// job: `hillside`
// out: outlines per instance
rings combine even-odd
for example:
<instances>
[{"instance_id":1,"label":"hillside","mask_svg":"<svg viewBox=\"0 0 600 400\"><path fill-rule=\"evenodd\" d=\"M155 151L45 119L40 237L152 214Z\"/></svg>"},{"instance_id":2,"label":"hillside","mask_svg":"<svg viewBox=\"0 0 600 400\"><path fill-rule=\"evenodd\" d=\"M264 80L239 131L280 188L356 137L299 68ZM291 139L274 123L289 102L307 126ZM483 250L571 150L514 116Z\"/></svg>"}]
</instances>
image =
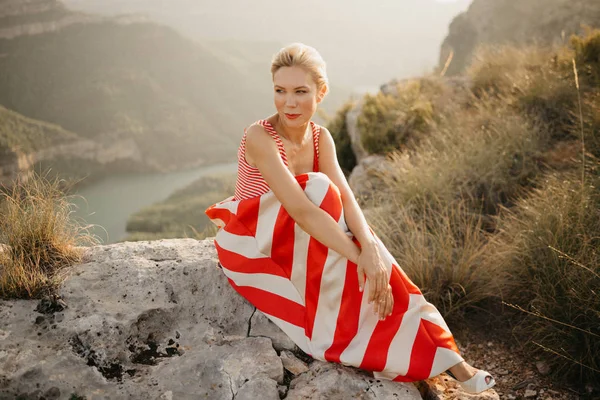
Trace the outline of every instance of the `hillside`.
<instances>
[{"instance_id":1,"label":"hillside","mask_svg":"<svg viewBox=\"0 0 600 400\"><path fill-rule=\"evenodd\" d=\"M572 33L581 33L581 24L600 28L600 3L596 0L529 0L516 2L512 0L473 0L467 11L460 14L454 18L449 28L449 32L442 45L439 63L440 70L444 65L452 49L455 53L446 75L451 75L459 73L468 65L477 46L481 44L520 44L533 43L544 44L563 43L562 31L567 39Z\"/></svg>"},{"instance_id":2,"label":"hillside","mask_svg":"<svg viewBox=\"0 0 600 400\"><path fill-rule=\"evenodd\" d=\"M142 162L139 168L150 170L169 170L233 159L241 131L247 123L263 116L270 108L270 88L259 86L242 74L233 66L221 60L194 42L183 37L172 29L151 23L122 24L114 21L104 20L99 22L71 25L57 31L36 35L24 35L0 41L0 104L27 117L55 124L82 137L99 143L110 142L116 138L131 141L140 152ZM251 97L265 100L248 101Z\"/></svg>"}]
</instances>

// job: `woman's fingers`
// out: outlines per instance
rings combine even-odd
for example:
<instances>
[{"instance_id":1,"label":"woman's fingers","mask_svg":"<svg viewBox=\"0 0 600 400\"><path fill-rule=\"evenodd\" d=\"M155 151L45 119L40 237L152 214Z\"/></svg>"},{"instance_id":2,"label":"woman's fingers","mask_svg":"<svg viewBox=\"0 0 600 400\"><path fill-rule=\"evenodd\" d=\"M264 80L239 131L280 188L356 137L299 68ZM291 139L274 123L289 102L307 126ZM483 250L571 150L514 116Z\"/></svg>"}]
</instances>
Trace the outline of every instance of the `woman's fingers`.
<instances>
[{"instance_id":1,"label":"woman's fingers","mask_svg":"<svg viewBox=\"0 0 600 400\"><path fill-rule=\"evenodd\" d=\"M394 302L392 290L391 285L388 284L386 289L382 295L374 301L373 310L380 320L384 319L392 313Z\"/></svg>"},{"instance_id":2,"label":"woman's fingers","mask_svg":"<svg viewBox=\"0 0 600 400\"><path fill-rule=\"evenodd\" d=\"M383 320L386 318L389 313L390 301L390 297L387 290L386 290L383 296L382 302L380 307L378 311L380 319Z\"/></svg>"},{"instance_id":3,"label":"woman's fingers","mask_svg":"<svg viewBox=\"0 0 600 400\"><path fill-rule=\"evenodd\" d=\"M368 279L366 280L370 281L369 286L370 290L369 297L369 303L374 302L372 301L377 301L379 297L377 283L378 285L378 280L376 279Z\"/></svg>"},{"instance_id":4,"label":"woman's fingers","mask_svg":"<svg viewBox=\"0 0 600 400\"><path fill-rule=\"evenodd\" d=\"M364 291L365 283L365 274L364 269L360 266L358 266L357 269L358 280L359 286L359 291L362 292Z\"/></svg>"}]
</instances>

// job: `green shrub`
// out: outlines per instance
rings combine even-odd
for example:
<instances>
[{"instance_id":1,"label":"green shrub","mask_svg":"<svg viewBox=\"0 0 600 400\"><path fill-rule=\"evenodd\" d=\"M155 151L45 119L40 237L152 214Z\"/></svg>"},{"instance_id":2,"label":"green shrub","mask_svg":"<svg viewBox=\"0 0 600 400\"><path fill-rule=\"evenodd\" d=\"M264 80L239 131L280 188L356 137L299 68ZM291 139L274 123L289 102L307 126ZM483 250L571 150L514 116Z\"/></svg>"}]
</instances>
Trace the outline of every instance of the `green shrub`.
<instances>
[{"instance_id":1,"label":"green shrub","mask_svg":"<svg viewBox=\"0 0 600 400\"><path fill-rule=\"evenodd\" d=\"M366 151L373 154L384 154L406 147L409 141L418 139L421 133L426 131L434 122L435 111L432 99L436 94L445 90L442 84L436 81L423 79L396 85L397 93L389 94L380 92L375 95L366 95L362 107L362 111L358 118L357 126L361 136L361 142Z\"/></svg>"}]
</instances>

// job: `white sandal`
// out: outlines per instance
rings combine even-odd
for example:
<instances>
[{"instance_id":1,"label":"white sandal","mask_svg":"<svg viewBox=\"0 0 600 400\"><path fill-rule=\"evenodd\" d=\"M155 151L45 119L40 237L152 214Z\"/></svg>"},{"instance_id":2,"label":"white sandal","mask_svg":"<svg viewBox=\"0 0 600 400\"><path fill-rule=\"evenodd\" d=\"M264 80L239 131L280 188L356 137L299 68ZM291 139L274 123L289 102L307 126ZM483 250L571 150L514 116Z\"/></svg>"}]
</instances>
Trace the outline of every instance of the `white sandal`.
<instances>
[{"instance_id":1,"label":"white sandal","mask_svg":"<svg viewBox=\"0 0 600 400\"><path fill-rule=\"evenodd\" d=\"M478 370L472 377L465 381L459 381L449 370L445 372L456 380L459 384L466 392L475 394L480 393L493 387L496 383L494 378L487 372L482 370ZM486 379L489 375L490 379L489 383L486 383Z\"/></svg>"}]
</instances>

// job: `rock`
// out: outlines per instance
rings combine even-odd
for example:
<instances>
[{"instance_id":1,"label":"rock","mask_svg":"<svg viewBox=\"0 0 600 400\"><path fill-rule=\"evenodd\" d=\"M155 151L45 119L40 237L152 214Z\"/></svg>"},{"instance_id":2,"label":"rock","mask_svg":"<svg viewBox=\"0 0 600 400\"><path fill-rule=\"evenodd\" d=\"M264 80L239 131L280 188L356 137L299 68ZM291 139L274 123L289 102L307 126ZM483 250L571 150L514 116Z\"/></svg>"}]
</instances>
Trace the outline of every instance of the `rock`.
<instances>
[{"instance_id":1,"label":"rock","mask_svg":"<svg viewBox=\"0 0 600 400\"><path fill-rule=\"evenodd\" d=\"M379 188L383 187L384 184L377 175L389 171L391 167L384 156L380 155L370 155L363 158L353 169L349 177L348 182L355 196L361 198L368 197Z\"/></svg>"},{"instance_id":2,"label":"rock","mask_svg":"<svg viewBox=\"0 0 600 400\"><path fill-rule=\"evenodd\" d=\"M283 385L278 385L277 387L279 395L279 398L282 399L286 397L287 396L288 388L287 386Z\"/></svg>"},{"instance_id":3,"label":"rock","mask_svg":"<svg viewBox=\"0 0 600 400\"><path fill-rule=\"evenodd\" d=\"M75 266L57 294L69 306L58 312L57 302L42 302L31 300L0 301L0 319L2 323L0 346L0 398L15 398L20 395L29 396L34 388L47 398L75 394L110 399L122 398L175 399L193 396L201 398L229 399L242 388L270 385L276 392L277 381L283 382L283 365L268 337L247 337L249 320L255 308L233 290L218 265L212 240L175 239L150 242L129 242L87 248L84 263ZM39 324L34 323L37 317L43 318Z\"/></svg>"},{"instance_id":4,"label":"rock","mask_svg":"<svg viewBox=\"0 0 600 400\"><path fill-rule=\"evenodd\" d=\"M277 384L274 380L267 378L259 378L248 382L241 387L240 388L235 396L235 400L254 400L258 399L265 400L279 400L280 396L278 391Z\"/></svg>"},{"instance_id":5,"label":"rock","mask_svg":"<svg viewBox=\"0 0 600 400\"><path fill-rule=\"evenodd\" d=\"M546 362L542 361L537 361L536 363L536 367L539 373L543 375L547 375L550 373L551 369L549 365Z\"/></svg>"},{"instance_id":6,"label":"rock","mask_svg":"<svg viewBox=\"0 0 600 400\"><path fill-rule=\"evenodd\" d=\"M360 132L357 125L358 118L361 113L364 100L362 98L356 102L352 108L347 112L346 117L346 123L348 135L350 139L351 145L352 150L356 158L357 164L364 158L368 155L362 144Z\"/></svg>"},{"instance_id":7,"label":"rock","mask_svg":"<svg viewBox=\"0 0 600 400\"><path fill-rule=\"evenodd\" d=\"M386 380L376 380L365 372L357 369L336 364L314 361L307 372L292 380L286 399L291 400L325 399L332 400L361 399L421 399L420 394L414 385Z\"/></svg>"},{"instance_id":8,"label":"rock","mask_svg":"<svg viewBox=\"0 0 600 400\"><path fill-rule=\"evenodd\" d=\"M78 396L96 399L151 399L170 400L191 398L226 399L277 399L287 394L287 398L305 398L312 393L323 398L352 398L338 393L360 394L359 398L401 398L420 399L413 383L375 382L366 372L336 364L313 361L307 372L287 366L299 374L288 394L284 375L283 358L307 369L303 362L287 351L295 347L284 339L285 335L232 288L217 263L213 240L171 239L148 242L127 242L87 248L83 263L75 265L53 301L22 300L0 301L0 399L65 399ZM282 357L277 355L274 342L280 342Z\"/></svg>"},{"instance_id":9,"label":"rock","mask_svg":"<svg viewBox=\"0 0 600 400\"><path fill-rule=\"evenodd\" d=\"M251 319L250 324L251 327L250 332L250 336L260 336L269 337L272 341L274 348L278 351L287 350L294 351L296 347L295 343L274 323L266 317L263 313L258 310L256 310Z\"/></svg>"},{"instance_id":10,"label":"rock","mask_svg":"<svg viewBox=\"0 0 600 400\"><path fill-rule=\"evenodd\" d=\"M294 356L294 354L289 351L284 350L281 353L280 357L282 361L284 368L296 376L308 371L308 366L303 362Z\"/></svg>"},{"instance_id":11,"label":"rock","mask_svg":"<svg viewBox=\"0 0 600 400\"><path fill-rule=\"evenodd\" d=\"M526 388L524 396L525 398L529 398L536 397L537 396L537 392L535 390L527 389Z\"/></svg>"}]
</instances>

